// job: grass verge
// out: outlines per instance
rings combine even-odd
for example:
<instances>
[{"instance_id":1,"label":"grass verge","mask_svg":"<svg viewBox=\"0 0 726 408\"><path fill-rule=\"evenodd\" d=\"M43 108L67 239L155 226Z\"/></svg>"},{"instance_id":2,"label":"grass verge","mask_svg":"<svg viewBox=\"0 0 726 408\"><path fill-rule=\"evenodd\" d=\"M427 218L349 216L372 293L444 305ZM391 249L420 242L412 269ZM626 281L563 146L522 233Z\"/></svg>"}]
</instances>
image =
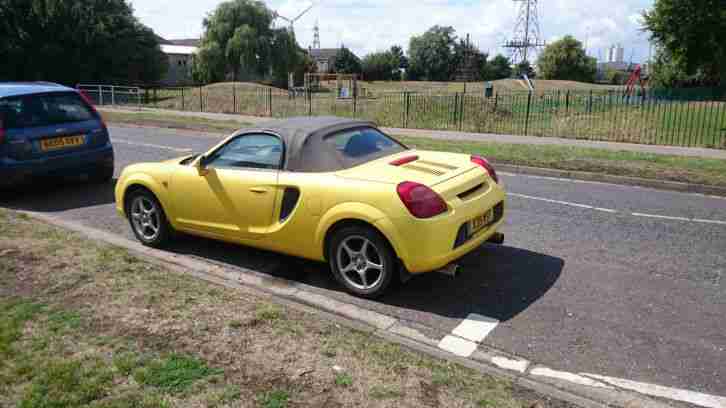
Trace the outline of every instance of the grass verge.
<instances>
[{"instance_id":1,"label":"grass verge","mask_svg":"<svg viewBox=\"0 0 726 408\"><path fill-rule=\"evenodd\" d=\"M553 145L536 145L446 140L414 137L396 136L403 142L413 147L421 149L458 152L482 155L497 163L502 163L574 171L581 171L642 178L719 186L726 186L726 160L646 153ZM150 113L140 114L108 111L103 113L109 122L140 124L153 126L191 128L192 124L199 130L210 131L231 131L247 125L241 122L231 121L217 121L206 119L168 114Z\"/></svg>"},{"instance_id":2,"label":"grass verge","mask_svg":"<svg viewBox=\"0 0 726 408\"><path fill-rule=\"evenodd\" d=\"M548 407L567 407L565 403L549 400L508 382L407 350L367 333L351 330L303 312L274 304L274 300L253 292L218 287L153 265L122 250L4 210L0 210L0 406L35 407L218 407L257 406L261 407L434 406L458 407L471 406L506 408L529 407L541 400Z\"/></svg>"}]
</instances>

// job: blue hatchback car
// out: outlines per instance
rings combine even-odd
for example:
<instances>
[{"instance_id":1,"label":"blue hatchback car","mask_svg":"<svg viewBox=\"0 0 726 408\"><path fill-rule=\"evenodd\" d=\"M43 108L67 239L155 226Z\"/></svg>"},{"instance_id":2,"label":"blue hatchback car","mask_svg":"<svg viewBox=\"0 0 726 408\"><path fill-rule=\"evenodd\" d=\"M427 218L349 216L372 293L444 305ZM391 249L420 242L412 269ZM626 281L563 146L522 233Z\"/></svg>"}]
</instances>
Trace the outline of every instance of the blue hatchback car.
<instances>
[{"instance_id":1,"label":"blue hatchback car","mask_svg":"<svg viewBox=\"0 0 726 408\"><path fill-rule=\"evenodd\" d=\"M22 183L36 177L66 177L85 176L94 181L105 182L112 179L114 170L114 154L107 128L102 118L85 96L75 89L51 83L0 83L0 186L8 186Z\"/></svg>"}]
</instances>

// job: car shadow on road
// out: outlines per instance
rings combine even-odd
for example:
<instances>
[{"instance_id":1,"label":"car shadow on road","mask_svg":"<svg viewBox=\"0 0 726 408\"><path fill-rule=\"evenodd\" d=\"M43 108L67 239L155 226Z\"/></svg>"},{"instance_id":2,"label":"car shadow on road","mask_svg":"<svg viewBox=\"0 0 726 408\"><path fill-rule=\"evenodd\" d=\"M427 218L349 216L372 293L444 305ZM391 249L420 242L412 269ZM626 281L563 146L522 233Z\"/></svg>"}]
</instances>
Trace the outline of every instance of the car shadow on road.
<instances>
[{"instance_id":1,"label":"car shadow on road","mask_svg":"<svg viewBox=\"0 0 726 408\"><path fill-rule=\"evenodd\" d=\"M57 212L115 203L114 191L116 179L105 183L93 183L75 180L41 180L21 186L0 190L0 206L16 210L20 210L40 212Z\"/></svg>"},{"instance_id":2,"label":"car shadow on road","mask_svg":"<svg viewBox=\"0 0 726 408\"><path fill-rule=\"evenodd\" d=\"M462 271L456 279L439 273L432 273L416 276L405 284L393 289L382 298L374 301L357 298L346 293L332 277L327 265L260 250L182 235L167 249L173 252L195 256L206 260L247 269L305 284L317 291L333 298L392 315L405 318L407 311L425 312L449 318L465 318L471 313L476 313L503 321L509 320L525 310L544 295L558 280L564 267L564 261L560 258L503 245L484 245L461 260Z\"/></svg>"}]
</instances>

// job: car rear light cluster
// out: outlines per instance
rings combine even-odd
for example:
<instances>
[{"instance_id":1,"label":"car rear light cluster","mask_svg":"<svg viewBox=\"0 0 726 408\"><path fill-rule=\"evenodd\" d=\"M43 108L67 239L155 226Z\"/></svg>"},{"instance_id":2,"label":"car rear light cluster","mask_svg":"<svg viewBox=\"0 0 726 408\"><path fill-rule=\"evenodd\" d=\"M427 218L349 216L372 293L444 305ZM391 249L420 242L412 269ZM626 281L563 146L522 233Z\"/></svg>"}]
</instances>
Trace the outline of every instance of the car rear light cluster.
<instances>
[{"instance_id":1,"label":"car rear light cluster","mask_svg":"<svg viewBox=\"0 0 726 408\"><path fill-rule=\"evenodd\" d=\"M447 211L447 206L443 199L435 192L427 186L414 182L407 181L397 185L397 192L400 198L403 203L414 217L423 219L430 218L443 213Z\"/></svg>"},{"instance_id":2,"label":"car rear light cluster","mask_svg":"<svg viewBox=\"0 0 726 408\"><path fill-rule=\"evenodd\" d=\"M486 159L479 156L471 156L471 162L479 165L484 168L492 179L498 184L499 180L496 172L494 168Z\"/></svg>"},{"instance_id":3,"label":"car rear light cluster","mask_svg":"<svg viewBox=\"0 0 726 408\"><path fill-rule=\"evenodd\" d=\"M0 144L3 144L5 141L5 129L4 129L2 121L0 121Z\"/></svg>"},{"instance_id":4,"label":"car rear light cluster","mask_svg":"<svg viewBox=\"0 0 726 408\"><path fill-rule=\"evenodd\" d=\"M89 96L86 91L82 90L78 90L78 92L81 97L88 106L95 114L96 115L103 126L105 128L107 127L104 119L102 116L96 109L91 98Z\"/></svg>"}]
</instances>

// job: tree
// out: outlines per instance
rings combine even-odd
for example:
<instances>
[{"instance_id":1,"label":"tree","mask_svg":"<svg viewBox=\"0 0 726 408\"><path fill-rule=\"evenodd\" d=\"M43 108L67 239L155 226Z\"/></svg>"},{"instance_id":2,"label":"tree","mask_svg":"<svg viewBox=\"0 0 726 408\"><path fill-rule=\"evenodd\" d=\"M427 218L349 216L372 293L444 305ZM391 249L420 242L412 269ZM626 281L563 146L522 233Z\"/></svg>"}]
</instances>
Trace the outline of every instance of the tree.
<instances>
[{"instance_id":1,"label":"tree","mask_svg":"<svg viewBox=\"0 0 726 408\"><path fill-rule=\"evenodd\" d=\"M500 54L492 59L487 65L487 69L486 76L483 77L484 80L495 80L499 79L510 78L512 74L512 70L509 59L504 56Z\"/></svg>"},{"instance_id":2,"label":"tree","mask_svg":"<svg viewBox=\"0 0 726 408\"><path fill-rule=\"evenodd\" d=\"M595 82L597 71L597 63L596 58L588 57L582 43L569 35L563 38L546 46L546 47L539 57L537 64L539 69L540 76L544 79L565 80L588 82Z\"/></svg>"},{"instance_id":3,"label":"tree","mask_svg":"<svg viewBox=\"0 0 726 408\"><path fill-rule=\"evenodd\" d=\"M42 80L74 85L81 81L100 82L122 81L141 82L158 81L167 69L169 60L161 51L158 37L134 17L132 8L123 0L0 0L0 74L0 80Z\"/></svg>"},{"instance_id":4,"label":"tree","mask_svg":"<svg viewBox=\"0 0 726 408\"><path fill-rule=\"evenodd\" d=\"M362 67L360 59L346 47L342 46L340 50L337 52L335 60L335 70L337 73L348 74L358 74L362 72Z\"/></svg>"},{"instance_id":5,"label":"tree","mask_svg":"<svg viewBox=\"0 0 726 408\"><path fill-rule=\"evenodd\" d=\"M390 51L386 51L382 52L377 52L366 55L362 62L362 70L364 78L369 81L384 80L391 80L394 75L394 71L398 72L398 61Z\"/></svg>"},{"instance_id":6,"label":"tree","mask_svg":"<svg viewBox=\"0 0 726 408\"><path fill-rule=\"evenodd\" d=\"M403 48L397 45L393 45L390 50L391 55L394 61L395 68L396 68L392 76L392 80L402 80L402 70L407 69L409 65L408 60L404 53Z\"/></svg>"},{"instance_id":7,"label":"tree","mask_svg":"<svg viewBox=\"0 0 726 408\"><path fill-rule=\"evenodd\" d=\"M409 45L409 78L433 81L449 81L455 69L455 63L454 48L456 41L455 30L451 27L444 27L436 25L428 30L420 36L415 36L411 38Z\"/></svg>"},{"instance_id":8,"label":"tree","mask_svg":"<svg viewBox=\"0 0 726 408\"><path fill-rule=\"evenodd\" d=\"M726 85L726 40L726 8L723 0L656 0L653 8L643 13L645 29L650 32L651 40L655 42L660 50L660 59L654 66L654 77L669 82L662 85L672 85L679 80L690 79L708 85Z\"/></svg>"},{"instance_id":9,"label":"tree","mask_svg":"<svg viewBox=\"0 0 726 408\"><path fill-rule=\"evenodd\" d=\"M454 56L453 63L455 68L453 75L455 78L457 72L462 68L469 68L473 70L476 76L475 80L483 80L488 74L488 54L484 53L470 43L468 43L461 38L458 43L455 44L454 51ZM466 64L471 64L471 67L465 67ZM467 55L469 59L467 62Z\"/></svg>"},{"instance_id":10,"label":"tree","mask_svg":"<svg viewBox=\"0 0 726 408\"><path fill-rule=\"evenodd\" d=\"M231 0L222 3L209 15L203 20L204 32L193 70L196 79L203 82L211 82L224 80L229 72L235 82L243 74L250 77L263 76L269 72L272 55L272 44L279 32L274 33L271 27L272 19L272 13L262 2L253 0ZM283 38L282 42L287 43Z\"/></svg>"}]
</instances>

